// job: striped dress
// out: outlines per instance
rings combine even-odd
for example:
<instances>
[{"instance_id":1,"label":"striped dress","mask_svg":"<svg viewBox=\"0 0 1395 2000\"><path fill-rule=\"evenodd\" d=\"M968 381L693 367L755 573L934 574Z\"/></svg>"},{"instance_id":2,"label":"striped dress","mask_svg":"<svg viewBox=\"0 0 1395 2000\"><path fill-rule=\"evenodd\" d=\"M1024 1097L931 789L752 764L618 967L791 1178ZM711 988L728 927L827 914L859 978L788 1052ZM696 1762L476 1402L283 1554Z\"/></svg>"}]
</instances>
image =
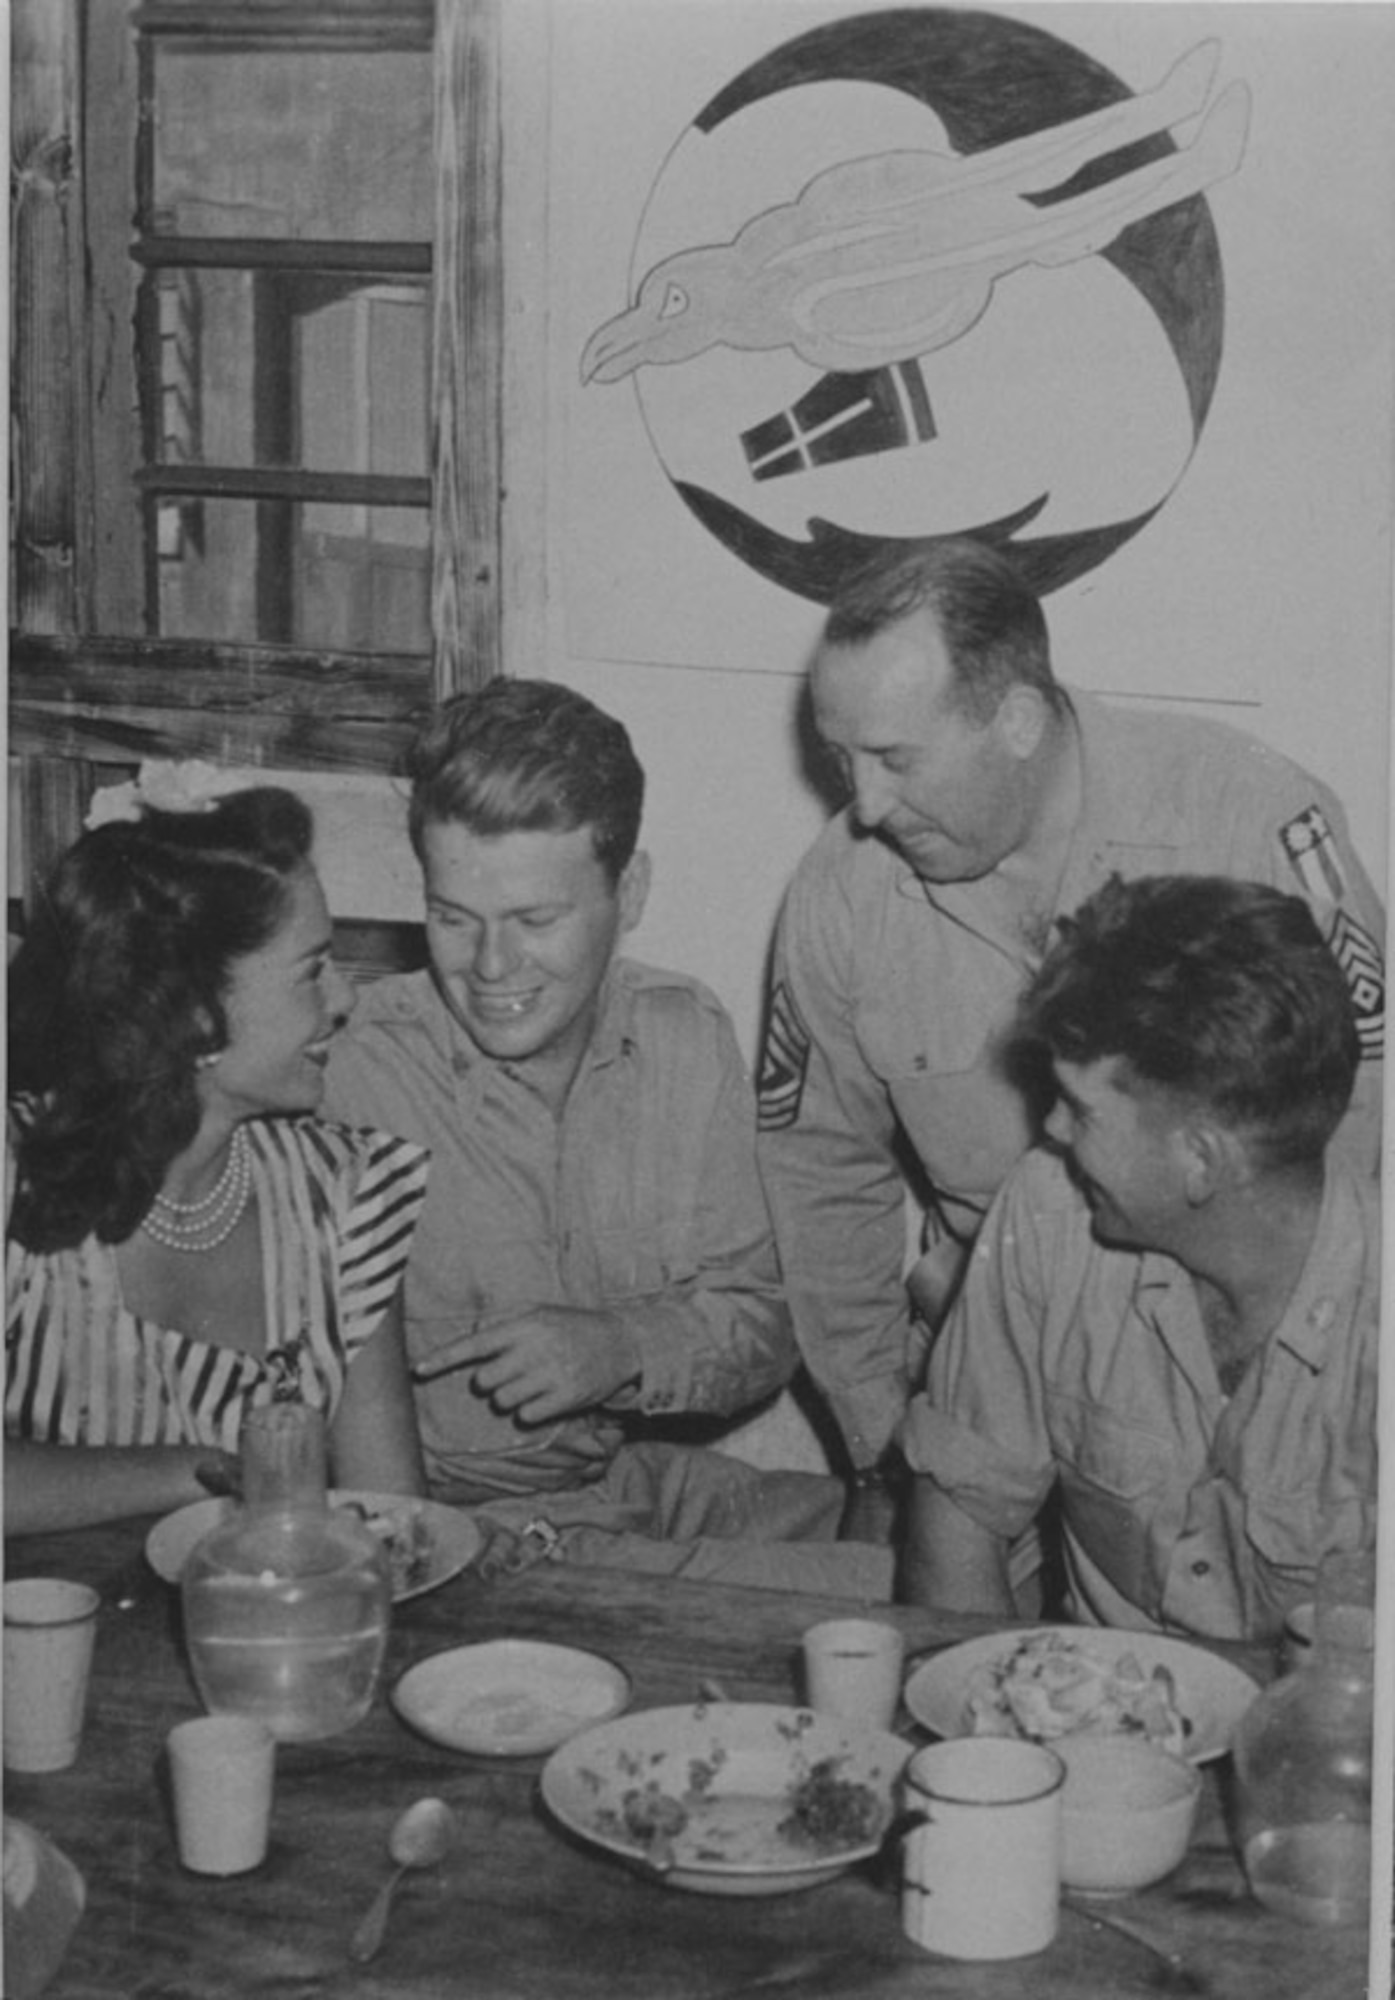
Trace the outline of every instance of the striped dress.
<instances>
[{"instance_id":1,"label":"striped dress","mask_svg":"<svg viewBox=\"0 0 1395 2000\"><path fill-rule=\"evenodd\" d=\"M122 1303L115 1250L91 1238L75 1248L38 1255L11 1241L7 1246L5 1433L12 1438L84 1446L198 1444L235 1451L244 1409L291 1396L334 1416L350 1361L375 1330L398 1288L425 1195L429 1154L417 1145L374 1131L303 1118L247 1121L252 1179L259 1215L268 1352L256 1355L189 1337L133 1315Z\"/></svg>"}]
</instances>

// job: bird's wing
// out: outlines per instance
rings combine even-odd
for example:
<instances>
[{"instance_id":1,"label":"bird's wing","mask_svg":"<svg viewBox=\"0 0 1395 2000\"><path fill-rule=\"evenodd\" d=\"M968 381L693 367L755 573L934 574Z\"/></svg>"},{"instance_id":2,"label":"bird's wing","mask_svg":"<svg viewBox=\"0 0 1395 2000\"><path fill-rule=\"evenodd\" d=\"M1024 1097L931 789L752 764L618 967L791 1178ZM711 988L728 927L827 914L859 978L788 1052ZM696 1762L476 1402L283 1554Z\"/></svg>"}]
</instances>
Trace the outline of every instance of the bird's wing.
<instances>
[{"instance_id":1,"label":"bird's wing","mask_svg":"<svg viewBox=\"0 0 1395 2000\"><path fill-rule=\"evenodd\" d=\"M968 164L985 179L1009 181L1018 193L1040 192L1062 184L1087 163L1161 132L1198 114L1207 101L1219 58L1219 43L1209 39L1186 53L1154 89L968 157Z\"/></svg>"},{"instance_id":2,"label":"bird's wing","mask_svg":"<svg viewBox=\"0 0 1395 2000\"><path fill-rule=\"evenodd\" d=\"M1190 146L1038 214L1053 221L1039 231L1028 260L1049 267L1105 249L1128 225L1192 197L1235 172L1243 156L1248 131L1250 99L1247 87L1236 81L1217 98Z\"/></svg>"},{"instance_id":3,"label":"bird's wing","mask_svg":"<svg viewBox=\"0 0 1395 2000\"><path fill-rule=\"evenodd\" d=\"M1204 107L1217 64L1220 45L1211 39L1184 54L1154 90L978 153L963 156L926 149L900 149L838 162L809 180L794 202L763 212L744 227L733 244L755 262L789 261L820 253L832 230L846 225L861 232L900 226L905 211L937 195L968 200L977 188L1006 187L1019 196L1060 186L1085 164L1195 116Z\"/></svg>"},{"instance_id":4,"label":"bird's wing","mask_svg":"<svg viewBox=\"0 0 1395 2000\"><path fill-rule=\"evenodd\" d=\"M849 372L945 347L969 330L987 308L996 280L1027 264L1051 267L1080 259L1106 247L1130 224L1194 195L1238 168L1248 130L1249 92L1236 82L1216 101L1189 147L1047 209L986 198L982 188L956 207L955 220L967 227L965 235L946 236L940 204L930 204L920 229L906 221L875 265L845 254L843 265L828 259L788 296L791 345L812 366Z\"/></svg>"}]
</instances>

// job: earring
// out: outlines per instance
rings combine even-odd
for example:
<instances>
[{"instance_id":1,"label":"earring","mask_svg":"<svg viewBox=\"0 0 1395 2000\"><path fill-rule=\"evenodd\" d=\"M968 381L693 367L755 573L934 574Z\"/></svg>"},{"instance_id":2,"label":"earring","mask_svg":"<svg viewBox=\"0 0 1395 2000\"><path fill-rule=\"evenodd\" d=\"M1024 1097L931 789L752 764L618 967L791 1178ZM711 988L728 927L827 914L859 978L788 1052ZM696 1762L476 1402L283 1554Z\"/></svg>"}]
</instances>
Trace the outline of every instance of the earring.
<instances>
[{"instance_id":1,"label":"earring","mask_svg":"<svg viewBox=\"0 0 1395 2000\"><path fill-rule=\"evenodd\" d=\"M213 1051L199 1055L195 1060L196 1068L204 1069L214 1067L221 1059L221 1051Z\"/></svg>"}]
</instances>

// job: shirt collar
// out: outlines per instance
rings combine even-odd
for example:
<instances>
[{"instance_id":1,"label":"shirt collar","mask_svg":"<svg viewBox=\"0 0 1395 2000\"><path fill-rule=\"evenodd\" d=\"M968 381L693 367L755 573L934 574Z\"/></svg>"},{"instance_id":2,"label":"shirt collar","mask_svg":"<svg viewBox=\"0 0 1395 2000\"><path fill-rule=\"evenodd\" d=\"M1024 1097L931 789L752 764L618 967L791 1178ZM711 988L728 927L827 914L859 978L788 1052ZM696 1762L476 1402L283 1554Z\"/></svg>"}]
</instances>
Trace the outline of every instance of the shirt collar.
<instances>
[{"instance_id":1,"label":"shirt collar","mask_svg":"<svg viewBox=\"0 0 1395 2000\"><path fill-rule=\"evenodd\" d=\"M1372 1288L1363 1282L1363 1272L1379 1239L1375 1205L1375 1183L1363 1184L1346 1162L1329 1151L1318 1223L1299 1280L1281 1319L1269 1339L1285 1346L1310 1371L1320 1372L1335 1349L1347 1340L1355 1313ZM1182 1265L1163 1252L1140 1252L1134 1294L1139 1299L1191 1280Z\"/></svg>"},{"instance_id":2,"label":"shirt collar","mask_svg":"<svg viewBox=\"0 0 1395 2000\"><path fill-rule=\"evenodd\" d=\"M1362 1280L1378 1239L1375 1183L1363 1183L1347 1162L1328 1152L1323 1197L1318 1223L1300 1278L1283 1317L1273 1336L1315 1373L1321 1371L1334 1351L1349 1338L1355 1313L1372 1288Z\"/></svg>"},{"instance_id":3,"label":"shirt collar","mask_svg":"<svg viewBox=\"0 0 1395 2000\"><path fill-rule=\"evenodd\" d=\"M587 1065L593 1069L606 1066L631 1053L635 1045L634 1021L635 994L624 959L612 961L602 985L596 1023L587 1057Z\"/></svg>"}]
</instances>

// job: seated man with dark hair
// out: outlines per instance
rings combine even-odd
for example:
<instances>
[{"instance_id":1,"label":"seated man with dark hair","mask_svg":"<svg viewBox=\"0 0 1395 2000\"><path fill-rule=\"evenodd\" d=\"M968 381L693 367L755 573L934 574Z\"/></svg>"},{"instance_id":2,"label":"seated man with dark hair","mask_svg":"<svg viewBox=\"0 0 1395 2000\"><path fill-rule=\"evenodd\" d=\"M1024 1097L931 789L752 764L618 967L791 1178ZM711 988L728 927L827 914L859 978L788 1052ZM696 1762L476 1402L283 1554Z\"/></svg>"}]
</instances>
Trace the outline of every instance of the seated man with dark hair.
<instances>
[{"instance_id":1,"label":"seated man with dark hair","mask_svg":"<svg viewBox=\"0 0 1395 2000\"><path fill-rule=\"evenodd\" d=\"M903 1447L916 1477L901 1587L911 1601L1011 1614L1006 1552L1054 1491L1059 1493L1068 1612L1083 1622L1250 1640L1272 1637L1291 1603L1310 1595L1322 1555L1373 1547L1376 1521L1376 1389L1380 1234L1377 1189L1328 1147L1350 1099L1360 1051L1349 991L1304 901L1260 885L1209 876L1111 881L1070 919L1027 993L1022 1014L1023 1045L1049 1056L1056 1092L1044 1146L1023 1157L992 1206L960 1294L903 1427Z\"/></svg>"}]
</instances>

